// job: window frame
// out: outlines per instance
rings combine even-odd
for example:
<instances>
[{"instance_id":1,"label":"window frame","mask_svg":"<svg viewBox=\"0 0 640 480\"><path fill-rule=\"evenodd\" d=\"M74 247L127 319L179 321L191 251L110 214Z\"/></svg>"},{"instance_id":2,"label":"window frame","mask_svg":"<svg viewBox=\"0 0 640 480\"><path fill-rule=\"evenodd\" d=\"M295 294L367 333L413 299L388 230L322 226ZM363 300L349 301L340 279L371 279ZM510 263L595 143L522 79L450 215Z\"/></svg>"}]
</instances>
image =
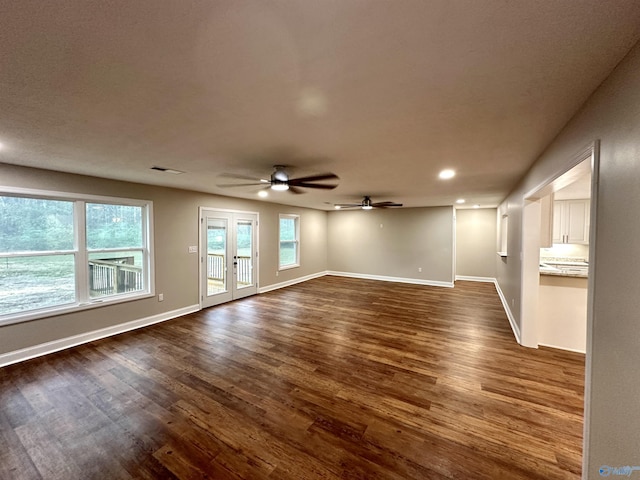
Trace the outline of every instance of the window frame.
<instances>
[{"instance_id":1,"label":"window frame","mask_svg":"<svg viewBox=\"0 0 640 480\"><path fill-rule=\"evenodd\" d=\"M9 325L42 318L72 313L146 298L155 297L153 201L147 200L74 193L15 187L0 186L0 196L9 196L36 199L73 202L74 247L70 250L19 252L0 252L1 256L10 258L68 254L74 256L75 302L40 308L0 316L0 326ZM143 290L96 297L90 297L88 263L90 255L95 249L88 248L86 236L86 203L96 203L142 207L142 247L133 247L125 250L142 250L142 262ZM124 250L120 248L112 250Z\"/></svg>"},{"instance_id":2,"label":"window frame","mask_svg":"<svg viewBox=\"0 0 640 480\"><path fill-rule=\"evenodd\" d=\"M300 215L294 214L279 214L278 227L278 235L279 239L278 246L278 271L282 271L288 269L300 267ZM295 246L296 257L294 263L282 265L282 243L293 243ZM282 240L281 219L290 219L294 220L294 224L295 240Z\"/></svg>"}]
</instances>

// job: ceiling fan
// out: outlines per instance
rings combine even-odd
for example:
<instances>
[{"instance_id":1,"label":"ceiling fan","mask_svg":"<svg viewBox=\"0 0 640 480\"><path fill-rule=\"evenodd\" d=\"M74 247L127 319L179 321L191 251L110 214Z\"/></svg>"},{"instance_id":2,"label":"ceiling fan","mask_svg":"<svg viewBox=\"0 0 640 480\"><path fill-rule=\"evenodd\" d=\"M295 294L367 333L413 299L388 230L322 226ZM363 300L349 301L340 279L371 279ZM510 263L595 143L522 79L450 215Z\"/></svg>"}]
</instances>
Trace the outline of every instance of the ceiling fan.
<instances>
[{"instance_id":1,"label":"ceiling fan","mask_svg":"<svg viewBox=\"0 0 640 480\"><path fill-rule=\"evenodd\" d=\"M403 207L403 204L393 202L389 201L383 202L372 202L370 196L364 196L364 197L361 203L351 204L335 204L336 209L347 208L360 208L364 210L369 210L375 208Z\"/></svg>"},{"instance_id":2,"label":"ceiling fan","mask_svg":"<svg viewBox=\"0 0 640 480\"><path fill-rule=\"evenodd\" d=\"M267 189L271 189L277 191L289 191L296 194L305 193L301 188L322 189L328 190L336 188L338 184L314 183L329 180L339 180L338 176L332 173L327 173L295 178L291 178L286 171L286 166L280 165L275 165L269 180L252 177L248 176L231 174L222 174L221 177L243 180L250 180L252 183L242 183L218 184L217 186L222 188L252 186L263 186Z\"/></svg>"}]
</instances>

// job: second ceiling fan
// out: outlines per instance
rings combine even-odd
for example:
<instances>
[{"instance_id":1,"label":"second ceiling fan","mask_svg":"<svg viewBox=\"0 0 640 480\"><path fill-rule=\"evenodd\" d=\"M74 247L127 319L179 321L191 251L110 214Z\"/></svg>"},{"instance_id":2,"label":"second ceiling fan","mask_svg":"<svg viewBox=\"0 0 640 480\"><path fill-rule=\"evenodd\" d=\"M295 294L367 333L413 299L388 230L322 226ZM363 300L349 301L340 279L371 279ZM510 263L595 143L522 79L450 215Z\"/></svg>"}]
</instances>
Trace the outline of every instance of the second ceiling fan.
<instances>
[{"instance_id":1,"label":"second ceiling fan","mask_svg":"<svg viewBox=\"0 0 640 480\"><path fill-rule=\"evenodd\" d=\"M372 202L370 196L364 196L362 202L353 204L335 204L335 207L340 209L345 208L360 208L364 210L369 210L375 208L403 207L403 204L389 201L381 202Z\"/></svg>"}]
</instances>

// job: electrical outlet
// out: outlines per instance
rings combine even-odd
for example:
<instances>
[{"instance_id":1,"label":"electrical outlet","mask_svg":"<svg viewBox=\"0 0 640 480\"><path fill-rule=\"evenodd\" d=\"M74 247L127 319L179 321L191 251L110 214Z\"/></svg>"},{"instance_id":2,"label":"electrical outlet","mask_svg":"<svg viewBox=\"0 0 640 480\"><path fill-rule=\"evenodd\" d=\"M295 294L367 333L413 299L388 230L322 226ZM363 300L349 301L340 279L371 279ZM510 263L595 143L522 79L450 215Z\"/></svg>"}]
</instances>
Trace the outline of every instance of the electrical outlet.
<instances>
[{"instance_id":1,"label":"electrical outlet","mask_svg":"<svg viewBox=\"0 0 640 480\"><path fill-rule=\"evenodd\" d=\"M159 294L158 295L158 301L161 302L164 300L164 295L165 294L161 293Z\"/></svg>"},{"instance_id":2,"label":"electrical outlet","mask_svg":"<svg viewBox=\"0 0 640 480\"><path fill-rule=\"evenodd\" d=\"M279 271L276 271L275 276L278 277L279 275Z\"/></svg>"},{"instance_id":3,"label":"electrical outlet","mask_svg":"<svg viewBox=\"0 0 640 480\"><path fill-rule=\"evenodd\" d=\"M422 267L419 267L418 270L418 272L422 272Z\"/></svg>"}]
</instances>

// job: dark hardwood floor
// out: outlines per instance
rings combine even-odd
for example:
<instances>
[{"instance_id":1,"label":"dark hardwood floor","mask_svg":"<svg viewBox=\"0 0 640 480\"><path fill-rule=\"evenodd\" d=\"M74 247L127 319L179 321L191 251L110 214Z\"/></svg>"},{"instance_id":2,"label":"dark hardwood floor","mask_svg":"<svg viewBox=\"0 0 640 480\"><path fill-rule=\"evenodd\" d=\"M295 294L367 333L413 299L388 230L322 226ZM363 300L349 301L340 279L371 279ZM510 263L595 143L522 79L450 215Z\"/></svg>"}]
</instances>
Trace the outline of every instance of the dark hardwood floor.
<instances>
[{"instance_id":1,"label":"dark hardwood floor","mask_svg":"<svg viewBox=\"0 0 640 480\"><path fill-rule=\"evenodd\" d=\"M453 289L333 277L324 277L283 289L244 299L160 324L0 369L0 479L182 479L203 478L226 479L580 479L584 374L584 356L550 349L527 349L516 344L493 284L458 282Z\"/></svg>"}]
</instances>

